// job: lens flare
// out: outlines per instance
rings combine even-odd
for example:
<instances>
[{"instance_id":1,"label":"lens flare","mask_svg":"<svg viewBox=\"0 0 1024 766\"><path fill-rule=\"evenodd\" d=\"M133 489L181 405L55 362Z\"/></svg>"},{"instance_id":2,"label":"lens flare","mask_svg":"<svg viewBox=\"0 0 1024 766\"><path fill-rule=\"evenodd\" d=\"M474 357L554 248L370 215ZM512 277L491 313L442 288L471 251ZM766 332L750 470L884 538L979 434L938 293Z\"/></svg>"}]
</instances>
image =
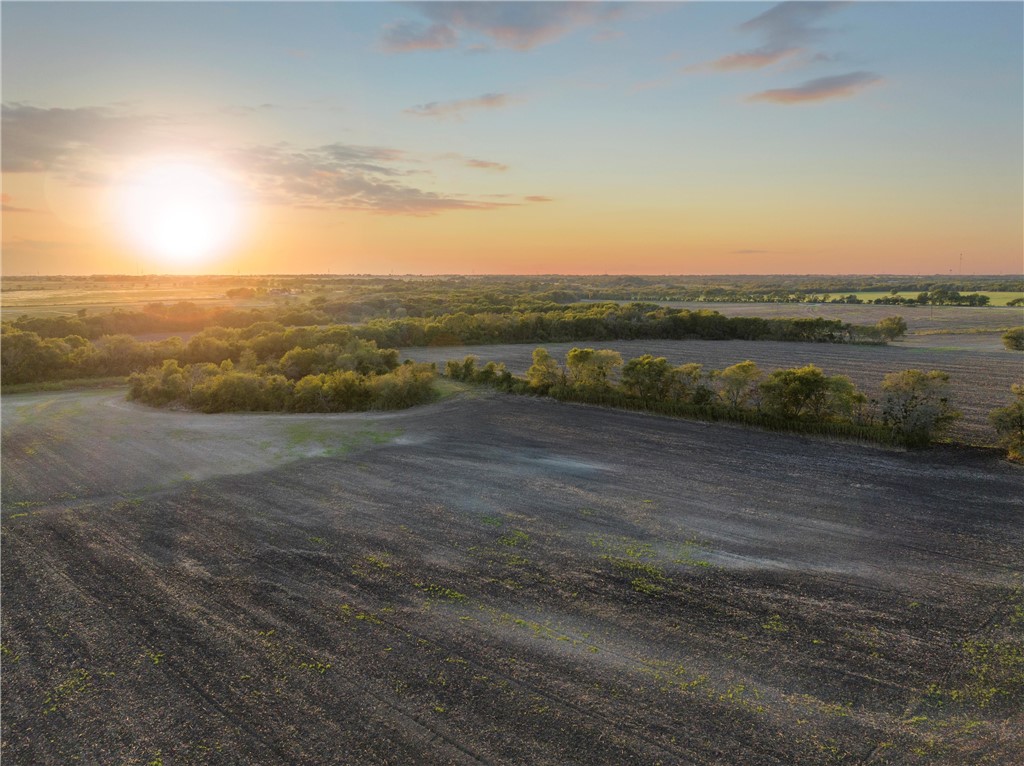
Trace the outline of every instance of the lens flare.
<instances>
[{"instance_id":1,"label":"lens flare","mask_svg":"<svg viewBox=\"0 0 1024 766\"><path fill-rule=\"evenodd\" d=\"M237 191L226 175L216 168L195 161L178 159L164 159L141 165L128 174L121 183L116 197L117 215L127 236L133 243L163 260L177 264L193 264L222 251L230 245L239 228L240 208Z\"/></svg>"}]
</instances>

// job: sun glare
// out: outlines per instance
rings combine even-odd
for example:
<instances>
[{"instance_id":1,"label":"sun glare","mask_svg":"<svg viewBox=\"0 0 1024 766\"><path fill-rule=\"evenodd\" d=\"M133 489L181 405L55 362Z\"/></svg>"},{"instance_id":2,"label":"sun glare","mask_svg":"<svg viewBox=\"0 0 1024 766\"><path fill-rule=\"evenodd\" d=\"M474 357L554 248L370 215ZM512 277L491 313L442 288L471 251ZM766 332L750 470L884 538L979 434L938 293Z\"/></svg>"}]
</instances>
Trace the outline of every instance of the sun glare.
<instances>
[{"instance_id":1,"label":"sun glare","mask_svg":"<svg viewBox=\"0 0 1024 766\"><path fill-rule=\"evenodd\" d=\"M128 174L120 186L116 202L118 216L125 232L133 244L164 260L178 264L193 264L226 248L237 234L240 215L238 195L228 178L218 169L190 160L167 159L144 164Z\"/></svg>"}]
</instances>

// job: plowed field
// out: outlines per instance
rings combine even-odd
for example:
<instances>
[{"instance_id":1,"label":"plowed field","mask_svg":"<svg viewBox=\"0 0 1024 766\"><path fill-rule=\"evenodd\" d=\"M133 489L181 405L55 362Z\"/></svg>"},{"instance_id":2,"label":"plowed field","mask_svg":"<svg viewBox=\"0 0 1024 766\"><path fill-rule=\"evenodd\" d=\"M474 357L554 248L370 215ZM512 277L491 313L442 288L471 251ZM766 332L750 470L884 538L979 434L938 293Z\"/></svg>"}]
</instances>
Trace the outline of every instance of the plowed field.
<instances>
[{"instance_id":1,"label":"plowed field","mask_svg":"<svg viewBox=\"0 0 1024 766\"><path fill-rule=\"evenodd\" d=\"M5 396L3 402L3 758L5 764L806 764L1016 764L1024 745L1022 662L1024 532L1021 470L986 452L945 448L908 453L477 391L404 413L360 416L215 416L157 411L126 404L120 391Z\"/></svg>"}]
</instances>

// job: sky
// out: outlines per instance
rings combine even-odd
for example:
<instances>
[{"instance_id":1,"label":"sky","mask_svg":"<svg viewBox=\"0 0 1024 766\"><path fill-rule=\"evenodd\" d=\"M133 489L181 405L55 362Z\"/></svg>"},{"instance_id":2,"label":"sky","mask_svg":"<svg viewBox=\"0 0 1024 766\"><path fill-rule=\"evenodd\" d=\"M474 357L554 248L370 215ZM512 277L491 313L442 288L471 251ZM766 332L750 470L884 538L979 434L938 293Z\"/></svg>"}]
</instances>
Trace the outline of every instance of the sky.
<instances>
[{"instance_id":1,"label":"sky","mask_svg":"<svg viewBox=\"0 0 1024 766\"><path fill-rule=\"evenodd\" d=\"M1024 271L1024 8L1021 2L553 3L544 2L174 3L4 2L0 6L2 75L3 275L131 273L630 274L1018 274Z\"/></svg>"}]
</instances>

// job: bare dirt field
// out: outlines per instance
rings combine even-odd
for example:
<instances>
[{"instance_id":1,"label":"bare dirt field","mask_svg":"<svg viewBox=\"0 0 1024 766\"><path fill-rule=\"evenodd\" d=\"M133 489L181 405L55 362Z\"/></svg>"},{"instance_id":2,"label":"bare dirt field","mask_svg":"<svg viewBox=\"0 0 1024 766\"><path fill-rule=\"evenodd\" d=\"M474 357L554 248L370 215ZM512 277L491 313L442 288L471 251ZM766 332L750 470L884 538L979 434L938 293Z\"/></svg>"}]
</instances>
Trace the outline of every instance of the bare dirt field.
<instances>
[{"instance_id":1,"label":"bare dirt field","mask_svg":"<svg viewBox=\"0 0 1024 766\"><path fill-rule=\"evenodd\" d=\"M477 391L397 414L325 416L204 415L156 411L125 403L121 391L9 395L3 398L3 755L5 764L456 764L1015 764L1024 744L1022 630L1024 626L1024 503L1021 469L978 450L892 451Z\"/></svg>"},{"instance_id":2,"label":"bare dirt field","mask_svg":"<svg viewBox=\"0 0 1024 766\"><path fill-rule=\"evenodd\" d=\"M567 352L574 346L615 349L627 360L648 353L665 357L674 365L690 362L703 363L706 370L719 369L749 359L767 371L813 363L830 375L847 374L870 398L879 396L881 383L886 373L907 369L941 370L949 373L953 392L952 405L964 414L951 431L957 439L982 445L993 443L996 437L987 420L990 410L1009 403L1011 383L1024 382L1024 355L1006 350L965 352L960 350L922 349L899 345L873 346L756 341L638 341L623 341L496 345L401 349L401 357L442 364L449 359L460 359L469 354L478 356L481 362L503 362L514 374L523 374L531 364L533 350L541 345L562 362Z\"/></svg>"}]
</instances>

